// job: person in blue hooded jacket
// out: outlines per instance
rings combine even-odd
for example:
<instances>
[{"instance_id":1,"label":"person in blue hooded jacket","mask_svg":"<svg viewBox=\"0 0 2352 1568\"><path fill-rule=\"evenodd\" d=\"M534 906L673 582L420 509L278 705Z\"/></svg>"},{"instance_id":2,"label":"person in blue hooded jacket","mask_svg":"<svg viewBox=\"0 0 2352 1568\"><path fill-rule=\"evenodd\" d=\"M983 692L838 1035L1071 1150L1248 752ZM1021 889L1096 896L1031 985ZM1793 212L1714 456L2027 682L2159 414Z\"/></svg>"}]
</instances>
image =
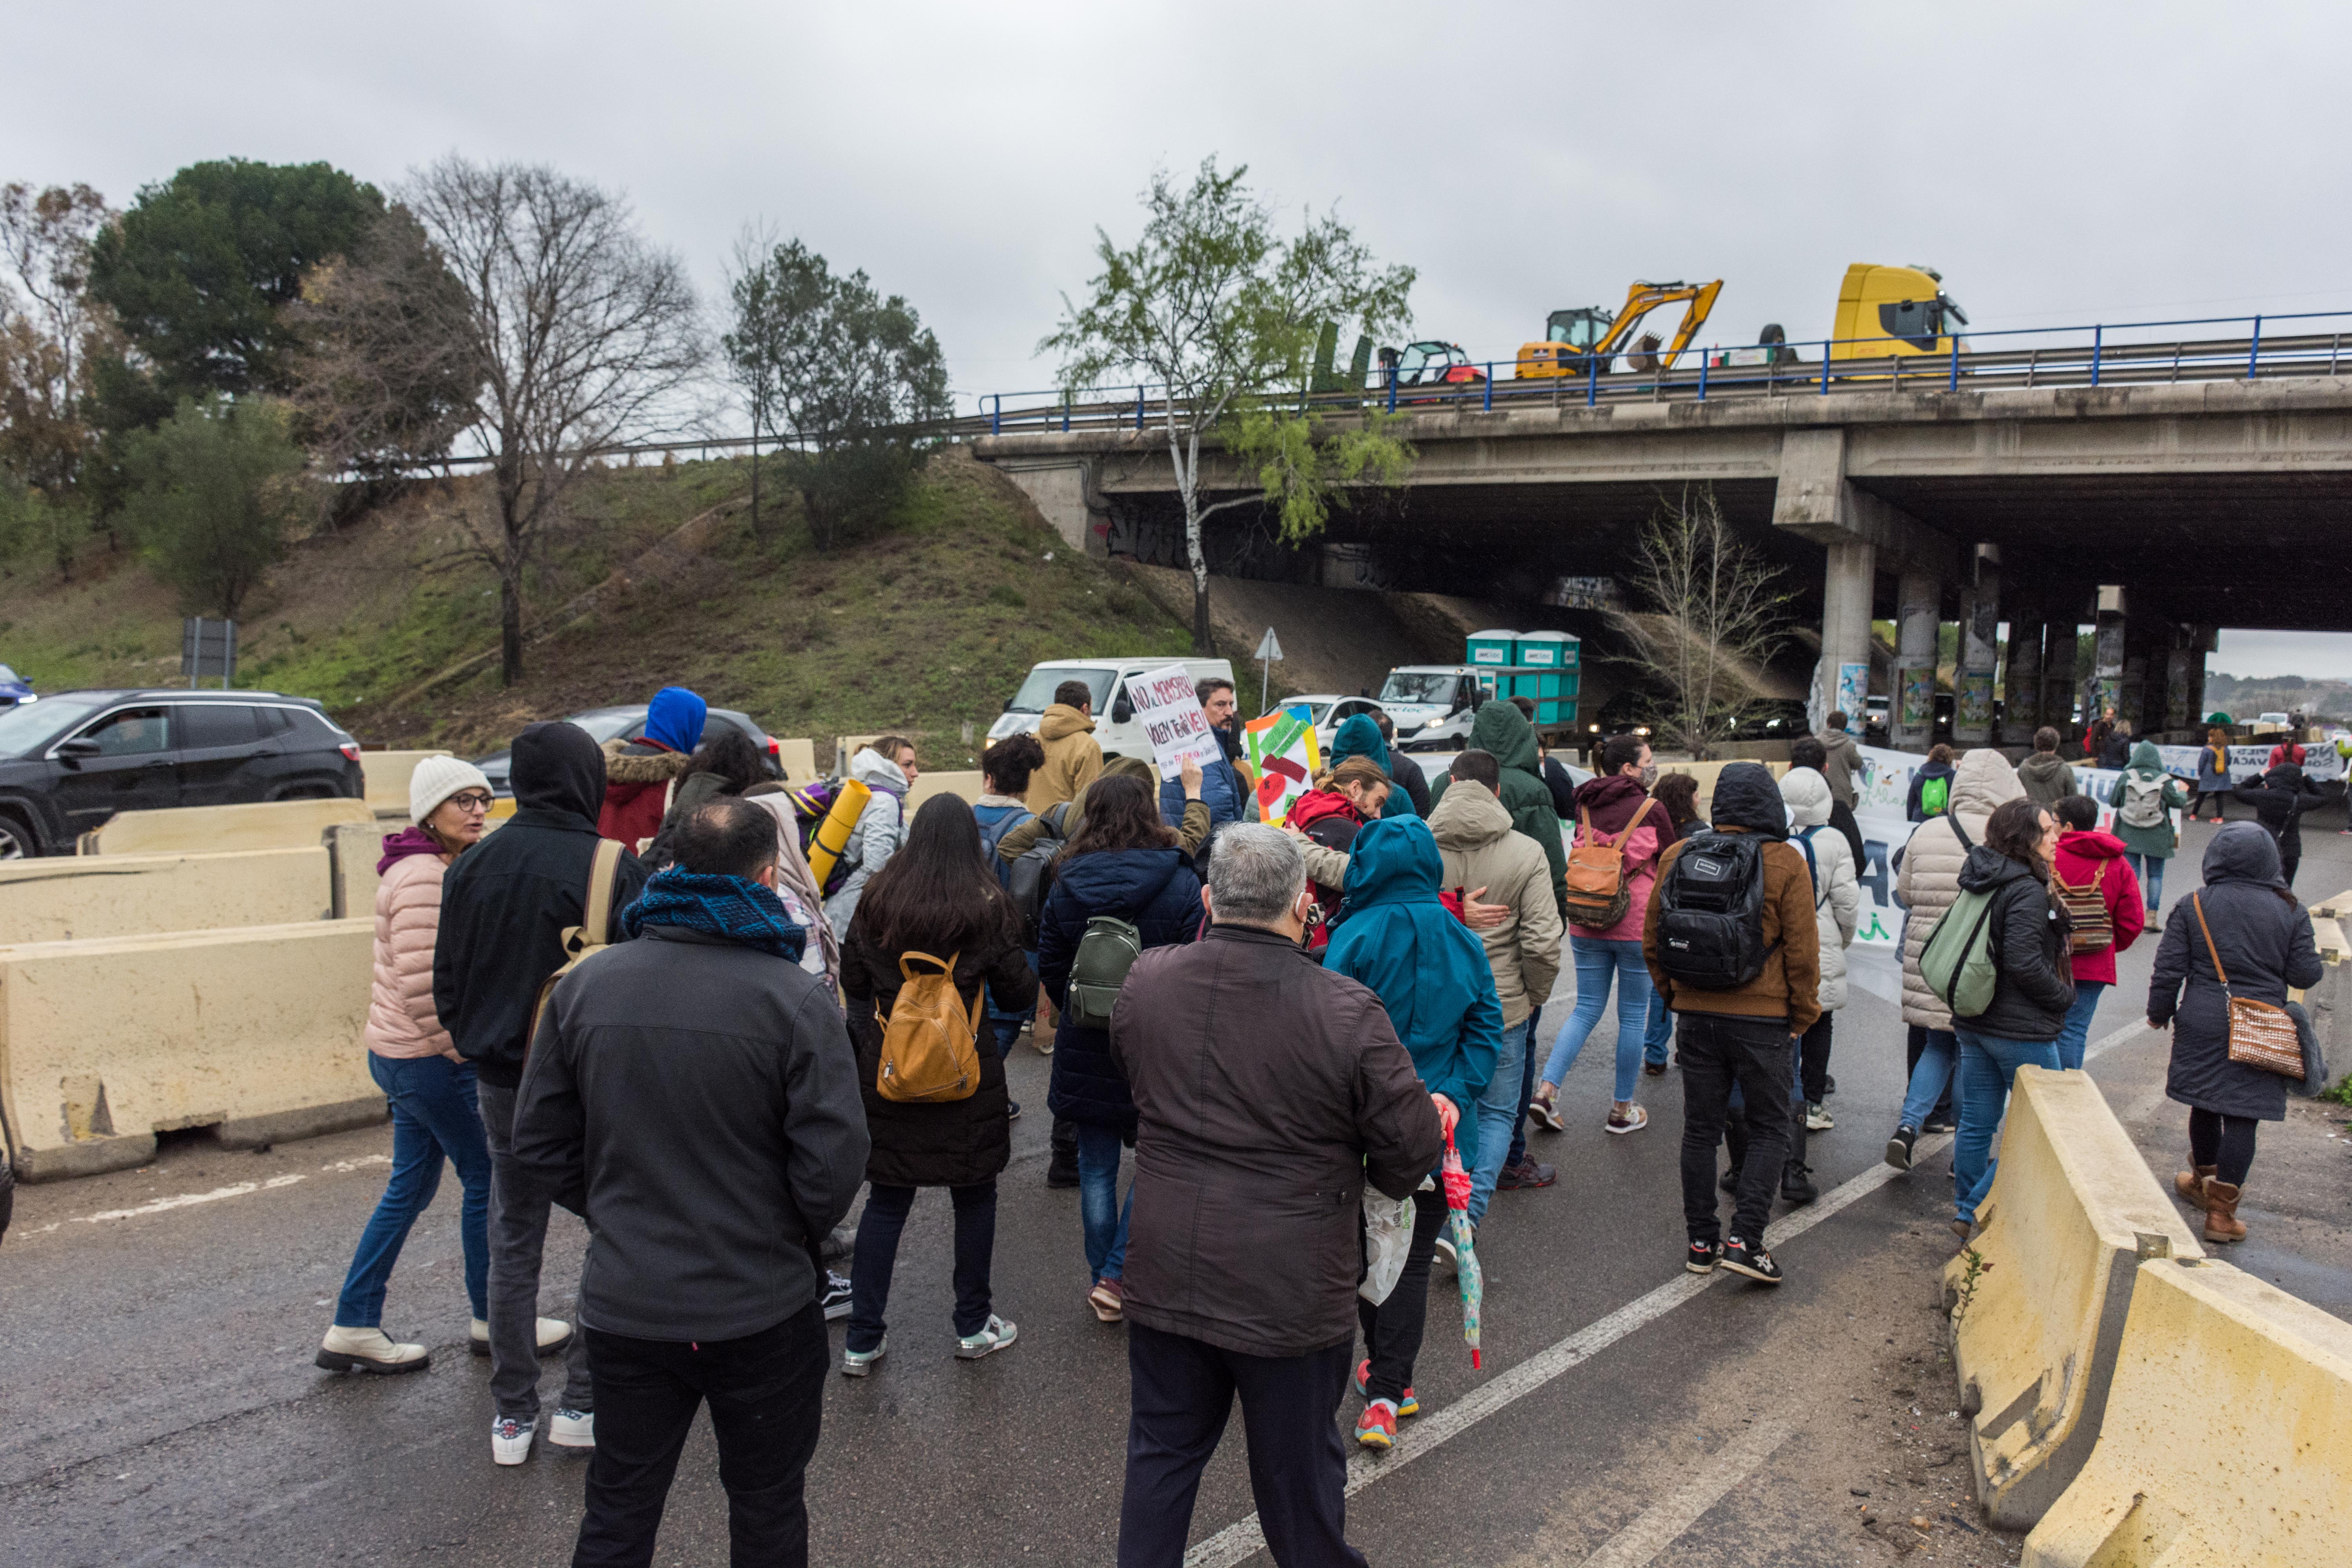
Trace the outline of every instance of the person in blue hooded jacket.
<instances>
[{"instance_id":1,"label":"person in blue hooded jacket","mask_svg":"<svg viewBox=\"0 0 2352 1568\"><path fill-rule=\"evenodd\" d=\"M1426 809L1418 803L1428 799L1425 783L1417 795L1401 778L1377 721L1368 714L1358 713L1342 721L1335 732L1327 767L1334 767L1349 756L1362 755L1376 763L1397 786L1391 789L1382 811L1383 818L1426 816ZM1408 764L1409 771L1416 775L1413 783L1420 783L1418 766Z\"/></svg>"},{"instance_id":2,"label":"person in blue hooded jacket","mask_svg":"<svg viewBox=\"0 0 2352 1568\"><path fill-rule=\"evenodd\" d=\"M1458 1113L1475 1107L1500 1059L1503 1024L1499 997L1483 944L1440 901L1443 858L1428 824L1410 816L1376 821L1360 830L1351 847L1345 904L1333 927L1324 967L1366 985L1377 994L1426 1089L1451 1104L1454 1143L1466 1169L1477 1163L1477 1118ZM1423 1331L1431 1263L1447 1211L1444 1194L1433 1185L1416 1197L1414 1229L1402 1273L1386 1300L1378 1305L1358 1299L1358 1314L1369 1352L1354 1380L1367 1405L1355 1430L1359 1443L1381 1448L1394 1445L1396 1417L1419 1412L1411 1377Z\"/></svg>"},{"instance_id":3,"label":"person in blue hooded jacket","mask_svg":"<svg viewBox=\"0 0 2352 1568\"><path fill-rule=\"evenodd\" d=\"M1132 1191L1124 1208L1117 1200L1122 1148L1134 1142L1139 1121L1125 1075L1112 1053L1108 1030L1076 1026L1066 1010L1071 971L1091 920L1101 915L1133 923L1144 950L1192 941L1205 919L1198 877L1175 832L1161 824L1149 779L1108 773L1087 789L1081 823L1059 860L1038 921L1037 973L1060 1012L1047 1101L1054 1118L1076 1124L1083 1241L1091 1281L1087 1300L1101 1321L1121 1321L1121 1283Z\"/></svg>"}]
</instances>

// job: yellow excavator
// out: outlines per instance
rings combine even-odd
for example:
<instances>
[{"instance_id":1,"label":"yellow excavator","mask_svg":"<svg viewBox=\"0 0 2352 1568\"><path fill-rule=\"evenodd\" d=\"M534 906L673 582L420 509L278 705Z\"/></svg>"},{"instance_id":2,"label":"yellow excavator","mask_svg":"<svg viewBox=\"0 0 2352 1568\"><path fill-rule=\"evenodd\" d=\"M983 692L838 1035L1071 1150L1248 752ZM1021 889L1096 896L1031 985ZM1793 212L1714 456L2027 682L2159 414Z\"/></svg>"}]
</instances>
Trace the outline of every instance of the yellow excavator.
<instances>
[{"instance_id":1,"label":"yellow excavator","mask_svg":"<svg viewBox=\"0 0 2352 1568\"><path fill-rule=\"evenodd\" d=\"M1548 317L1546 340L1523 343L1518 351L1515 374L1517 379L1585 375L1595 370L1605 374L1615 357L1624 353L1634 371L1672 369L1706 319L1724 284L1722 279L1700 283L1638 281L1630 286L1624 305L1613 314L1601 306L1556 310ZM1670 344L1652 331L1629 343L1633 332L1651 310L1677 301L1686 306Z\"/></svg>"}]
</instances>

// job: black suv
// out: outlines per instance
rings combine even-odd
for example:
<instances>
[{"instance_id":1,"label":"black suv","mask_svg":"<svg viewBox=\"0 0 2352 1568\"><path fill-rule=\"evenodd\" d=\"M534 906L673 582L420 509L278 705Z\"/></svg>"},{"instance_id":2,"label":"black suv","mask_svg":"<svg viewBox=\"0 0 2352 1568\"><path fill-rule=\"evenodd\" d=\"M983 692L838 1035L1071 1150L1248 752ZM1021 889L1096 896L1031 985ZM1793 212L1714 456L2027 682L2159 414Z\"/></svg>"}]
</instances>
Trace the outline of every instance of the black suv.
<instances>
[{"instance_id":1,"label":"black suv","mask_svg":"<svg viewBox=\"0 0 2352 1568\"><path fill-rule=\"evenodd\" d=\"M360 745L312 700L269 692L131 689L68 691L0 710L0 859L73 852L78 837L123 811L322 797L362 798L364 792Z\"/></svg>"}]
</instances>

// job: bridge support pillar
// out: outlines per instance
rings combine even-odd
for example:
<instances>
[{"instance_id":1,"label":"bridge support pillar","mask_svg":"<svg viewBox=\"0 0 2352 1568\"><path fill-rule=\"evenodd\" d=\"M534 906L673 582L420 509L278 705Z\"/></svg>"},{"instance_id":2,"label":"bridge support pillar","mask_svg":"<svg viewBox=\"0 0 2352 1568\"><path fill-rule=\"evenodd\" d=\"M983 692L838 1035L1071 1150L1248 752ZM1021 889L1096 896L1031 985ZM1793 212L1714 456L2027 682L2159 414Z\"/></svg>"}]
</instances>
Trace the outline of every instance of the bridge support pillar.
<instances>
[{"instance_id":1,"label":"bridge support pillar","mask_svg":"<svg viewBox=\"0 0 2352 1568\"><path fill-rule=\"evenodd\" d=\"M1044 517L1070 548L1100 557L1106 557L1109 505L1097 489L1093 461L1087 458L1056 457L1038 459L997 459L993 465L1031 500Z\"/></svg>"},{"instance_id":2,"label":"bridge support pillar","mask_svg":"<svg viewBox=\"0 0 2352 1568\"><path fill-rule=\"evenodd\" d=\"M1827 551L1822 650L1808 705L1808 721L1813 731L1823 729L1829 711L1845 710L1853 732L1860 733L1870 685L1871 620L1876 569L1876 547L1865 540L1830 544Z\"/></svg>"},{"instance_id":3,"label":"bridge support pillar","mask_svg":"<svg viewBox=\"0 0 2352 1568\"><path fill-rule=\"evenodd\" d=\"M2001 612L2001 574L1999 546L1982 542L1975 548L1972 582L1964 584L1955 685L1953 742L1961 746L1985 745L1993 740L1994 684L1999 651L1999 628Z\"/></svg>"},{"instance_id":4,"label":"bridge support pillar","mask_svg":"<svg viewBox=\"0 0 2352 1568\"><path fill-rule=\"evenodd\" d=\"M1901 750L1925 752L1931 743L1935 719L1937 672L1940 627L1941 582L1926 573L1906 569L1899 574L1897 640L1894 696L1890 703L1890 732L1893 744Z\"/></svg>"},{"instance_id":5,"label":"bridge support pillar","mask_svg":"<svg viewBox=\"0 0 2352 1568\"><path fill-rule=\"evenodd\" d=\"M2004 745L2030 745L2034 730L2041 724L2044 630L2043 611L2038 603L2024 602L2011 604L2005 656L2004 713L1998 740Z\"/></svg>"},{"instance_id":6,"label":"bridge support pillar","mask_svg":"<svg viewBox=\"0 0 2352 1568\"><path fill-rule=\"evenodd\" d=\"M2095 623L2094 670L2084 710L2085 726L2112 712L2121 717L2126 669L2126 595L2121 585L2103 585L2099 588Z\"/></svg>"},{"instance_id":7,"label":"bridge support pillar","mask_svg":"<svg viewBox=\"0 0 2352 1568\"><path fill-rule=\"evenodd\" d=\"M2218 627L2210 625L2196 625L2187 627L2174 656L2179 666L2179 675L2172 681L2168 710L2168 728L2193 730L2200 743L2208 710L2205 700L2207 657L2216 646Z\"/></svg>"},{"instance_id":8,"label":"bridge support pillar","mask_svg":"<svg viewBox=\"0 0 2352 1568\"><path fill-rule=\"evenodd\" d=\"M2056 729L2063 739L2074 731L2074 710L2086 689L2080 666L2080 636L2085 607L2079 595L2064 595L2054 600L2055 607L2046 622L2041 715L2041 724Z\"/></svg>"}]
</instances>

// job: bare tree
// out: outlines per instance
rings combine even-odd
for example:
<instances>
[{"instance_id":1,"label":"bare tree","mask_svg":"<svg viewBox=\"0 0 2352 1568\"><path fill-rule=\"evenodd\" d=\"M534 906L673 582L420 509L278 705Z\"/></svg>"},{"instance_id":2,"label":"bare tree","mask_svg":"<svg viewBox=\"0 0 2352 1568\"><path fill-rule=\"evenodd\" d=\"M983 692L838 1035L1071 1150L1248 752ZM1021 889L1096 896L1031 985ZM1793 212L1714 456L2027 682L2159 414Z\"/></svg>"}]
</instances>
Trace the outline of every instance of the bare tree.
<instances>
[{"instance_id":1,"label":"bare tree","mask_svg":"<svg viewBox=\"0 0 2352 1568\"><path fill-rule=\"evenodd\" d=\"M476 395L485 380L465 290L411 212L396 204L374 220L349 257L332 257L304 276L301 296L288 308L299 342L290 402L296 416L295 432L320 469L374 479L407 472L420 462L444 457L473 416Z\"/></svg>"},{"instance_id":2,"label":"bare tree","mask_svg":"<svg viewBox=\"0 0 2352 1568\"><path fill-rule=\"evenodd\" d=\"M20 183L0 187L0 480L11 481L26 497L15 526L0 516L0 547L17 532L41 537L63 574L88 530L87 508L77 497L85 463L98 438L89 417L95 364L121 346L111 313L88 295L87 285L92 239L113 216L100 194L86 185L39 189Z\"/></svg>"},{"instance_id":3,"label":"bare tree","mask_svg":"<svg viewBox=\"0 0 2352 1568\"><path fill-rule=\"evenodd\" d=\"M453 153L415 174L402 195L461 289L454 321L438 310L418 311L404 332L439 344L421 352L462 353L477 364L481 381L462 417L464 429L489 462L494 515L462 512L475 549L498 573L500 587L502 679L509 686L522 675L524 573L571 485L593 464L598 450L665 426L705 363L707 349L695 295L681 261L646 243L625 200L539 164L477 164Z\"/></svg>"},{"instance_id":4,"label":"bare tree","mask_svg":"<svg viewBox=\"0 0 2352 1568\"><path fill-rule=\"evenodd\" d=\"M1780 573L1731 530L1708 486L1672 500L1661 495L1657 509L1643 525L1630 584L1649 611L1612 611L1611 623L1632 644L1661 692L1653 714L1667 737L1699 759L1729 735L1758 700L1760 672L1787 641L1790 622Z\"/></svg>"}]
</instances>

